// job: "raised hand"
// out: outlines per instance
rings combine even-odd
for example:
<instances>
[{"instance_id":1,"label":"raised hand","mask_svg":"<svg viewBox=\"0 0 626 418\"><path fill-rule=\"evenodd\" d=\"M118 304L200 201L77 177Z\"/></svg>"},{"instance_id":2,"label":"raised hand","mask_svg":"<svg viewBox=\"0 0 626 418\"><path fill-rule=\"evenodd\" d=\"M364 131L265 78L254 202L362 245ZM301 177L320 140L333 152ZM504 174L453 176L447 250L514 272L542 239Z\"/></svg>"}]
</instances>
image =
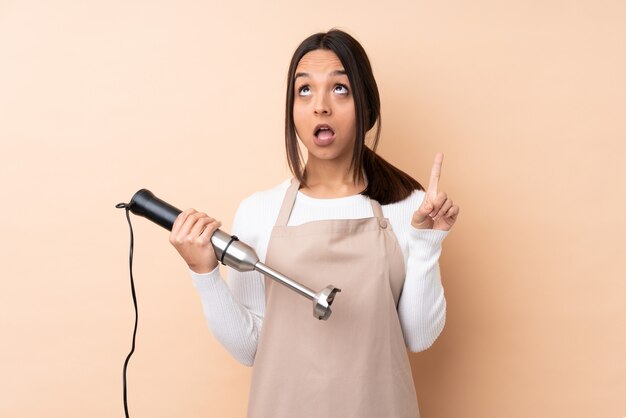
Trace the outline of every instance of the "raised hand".
<instances>
[{"instance_id":1,"label":"raised hand","mask_svg":"<svg viewBox=\"0 0 626 418\"><path fill-rule=\"evenodd\" d=\"M435 158L425 198L417 211L415 211L411 222L412 226L418 229L433 229L449 231L455 222L459 213L459 206L453 204L452 200L448 198L446 193L438 191L438 185L441 173L441 168L443 160L443 153L438 153Z\"/></svg>"}]
</instances>

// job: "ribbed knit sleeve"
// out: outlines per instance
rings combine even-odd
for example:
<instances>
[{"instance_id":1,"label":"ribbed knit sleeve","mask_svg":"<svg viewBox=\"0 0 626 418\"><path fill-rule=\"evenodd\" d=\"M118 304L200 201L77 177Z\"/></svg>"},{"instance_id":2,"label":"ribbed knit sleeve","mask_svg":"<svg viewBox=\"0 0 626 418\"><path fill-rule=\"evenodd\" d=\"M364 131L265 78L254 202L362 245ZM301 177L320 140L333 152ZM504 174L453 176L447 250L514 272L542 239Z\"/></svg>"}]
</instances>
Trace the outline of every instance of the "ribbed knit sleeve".
<instances>
[{"instance_id":1,"label":"ribbed knit sleeve","mask_svg":"<svg viewBox=\"0 0 626 418\"><path fill-rule=\"evenodd\" d=\"M448 233L444 231L428 229L418 230L411 226L411 221L413 214L421 204L425 196L425 192L416 190L403 201L383 206L383 213L390 221L404 255L406 272L402 293L398 305L398 313L406 345L410 351L415 352L422 351L430 347L440 334L445 324L446 310L446 303L438 263L442 247L442 242Z\"/></svg>"},{"instance_id":2,"label":"ribbed knit sleeve","mask_svg":"<svg viewBox=\"0 0 626 418\"><path fill-rule=\"evenodd\" d=\"M205 318L210 329L215 338L221 343L234 358L244 365L252 366L253 364L262 324L263 307L263 285L262 278L254 278L250 280L243 278L232 278L231 281L239 282L238 297L237 299L233 291L221 277L217 267L212 273L202 274L191 272L193 281L200 294ZM238 272L232 276L245 274Z\"/></svg>"},{"instance_id":3,"label":"ribbed knit sleeve","mask_svg":"<svg viewBox=\"0 0 626 418\"><path fill-rule=\"evenodd\" d=\"M431 346L440 334L445 324L446 314L446 302L442 285L438 261L441 251L441 245L448 232L437 230L418 230L410 227L408 246L408 256L406 266L406 277L398 307L398 312L406 344L410 351L417 352L425 350Z\"/></svg>"},{"instance_id":4,"label":"ribbed knit sleeve","mask_svg":"<svg viewBox=\"0 0 626 418\"><path fill-rule=\"evenodd\" d=\"M228 267L226 282L220 275L219 267L207 274L191 273L194 284L199 291L207 324L215 337L235 359L247 366L253 365L262 325L265 306L264 289L264 277L256 271L240 272ZM259 200L258 195L242 201L234 217L232 234L255 249L260 259L264 261L267 245L267 241L277 215L280 196L286 188L286 183L272 191L271 198Z\"/></svg>"}]
</instances>

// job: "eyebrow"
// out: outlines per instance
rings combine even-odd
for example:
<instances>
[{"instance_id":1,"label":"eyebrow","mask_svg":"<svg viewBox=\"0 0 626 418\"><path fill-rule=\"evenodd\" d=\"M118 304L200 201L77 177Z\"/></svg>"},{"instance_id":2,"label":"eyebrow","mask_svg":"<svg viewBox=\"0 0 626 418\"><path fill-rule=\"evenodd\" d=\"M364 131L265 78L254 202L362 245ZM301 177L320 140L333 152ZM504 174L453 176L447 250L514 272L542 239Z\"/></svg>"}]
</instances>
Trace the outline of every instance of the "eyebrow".
<instances>
[{"instance_id":1,"label":"eyebrow","mask_svg":"<svg viewBox=\"0 0 626 418\"><path fill-rule=\"evenodd\" d=\"M342 69L340 70L336 70L330 73L330 76L338 76L347 75L346 71ZM299 72L295 74L294 79L294 80L298 78L299 77L310 77L310 74L305 72Z\"/></svg>"}]
</instances>

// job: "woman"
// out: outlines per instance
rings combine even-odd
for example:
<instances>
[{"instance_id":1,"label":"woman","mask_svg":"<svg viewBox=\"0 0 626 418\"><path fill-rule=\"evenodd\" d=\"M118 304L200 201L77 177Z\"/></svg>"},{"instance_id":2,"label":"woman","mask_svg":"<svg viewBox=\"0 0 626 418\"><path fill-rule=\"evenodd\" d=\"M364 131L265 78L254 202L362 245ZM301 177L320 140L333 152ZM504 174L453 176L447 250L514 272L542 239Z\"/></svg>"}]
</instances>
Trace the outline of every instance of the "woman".
<instances>
[{"instance_id":1,"label":"woman","mask_svg":"<svg viewBox=\"0 0 626 418\"><path fill-rule=\"evenodd\" d=\"M317 321L311 317L310 304L286 288L254 272L242 273L229 269L228 284L221 279L209 238L222 223L192 209L186 210L176 220L169 239L187 263L202 299L205 315L213 334L241 363L254 366L248 413L248 417L419 417L416 396L406 349L422 351L431 345L443 329L446 305L438 267L441 243L458 217L459 209L445 194L437 190L443 156L437 154L426 193L418 182L382 159L364 145L366 133L373 130L373 150L378 142L380 127L380 99L368 58L358 41L340 30L311 35L296 49L289 68L286 107L286 147L289 164L295 178L270 190L257 193L242 201L233 222L233 233L255 248L260 258L275 269L313 289L321 289L331 283L342 290L333 306L333 314L328 321ZM298 139L305 145L308 156L304 164L299 153Z\"/></svg>"}]
</instances>

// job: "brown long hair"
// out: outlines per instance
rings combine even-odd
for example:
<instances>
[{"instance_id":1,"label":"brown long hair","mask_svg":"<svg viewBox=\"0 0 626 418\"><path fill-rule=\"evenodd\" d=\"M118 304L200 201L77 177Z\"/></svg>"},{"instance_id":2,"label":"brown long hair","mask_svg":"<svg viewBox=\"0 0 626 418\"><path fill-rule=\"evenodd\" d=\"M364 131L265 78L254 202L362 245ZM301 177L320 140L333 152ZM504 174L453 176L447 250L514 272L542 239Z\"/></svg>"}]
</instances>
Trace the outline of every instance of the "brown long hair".
<instances>
[{"instance_id":1,"label":"brown long hair","mask_svg":"<svg viewBox=\"0 0 626 418\"><path fill-rule=\"evenodd\" d=\"M334 29L327 32L311 35L300 44L294 53L289 66L286 97L285 140L288 163L293 174L302 184L306 185L306 173L297 138L293 116L295 74L297 66L303 56L309 52L320 49L329 50L335 53L343 65L351 86L355 106L356 126L356 137L351 164L354 182L367 181L367 188L361 193L383 204L395 203L406 198L415 190L424 190L420 183L404 172L391 164L375 153L380 137L381 126L380 105L380 97L369 60L363 47L350 35L340 30ZM373 142L370 149L365 144L366 133L375 128Z\"/></svg>"}]
</instances>

